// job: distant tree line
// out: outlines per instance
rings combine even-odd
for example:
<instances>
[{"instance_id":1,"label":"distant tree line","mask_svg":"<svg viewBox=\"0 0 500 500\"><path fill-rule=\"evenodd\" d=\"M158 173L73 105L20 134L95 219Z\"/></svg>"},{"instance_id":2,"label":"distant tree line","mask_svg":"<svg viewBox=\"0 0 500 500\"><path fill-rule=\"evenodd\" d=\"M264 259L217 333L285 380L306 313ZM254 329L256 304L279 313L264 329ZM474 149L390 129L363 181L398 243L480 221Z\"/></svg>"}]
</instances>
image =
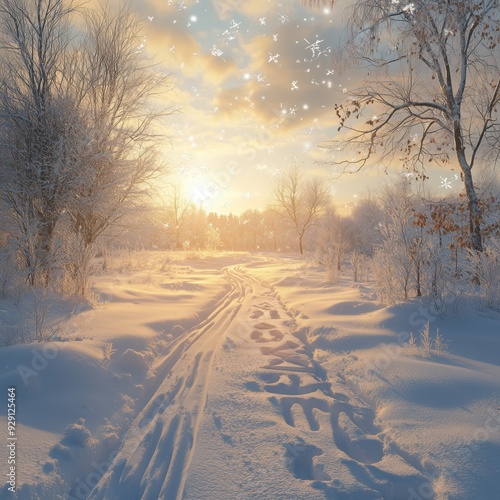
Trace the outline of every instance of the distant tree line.
<instances>
[{"instance_id":1,"label":"distant tree line","mask_svg":"<svg viewBox=\"0 0 500 500\"><path fill-rule=\"evenodd\" d=\"M290 199L287 204L279 205L284 195L284 185L288 183L288 197L295 202L296 193L308 193L306 187L317 184L306 177L304 173L292 166L276 184L276 190L267 208L263 210L248 210L239 215L224 215L208 212L183 198L178 188L163 210L156 211L148 226L142 225L142 238L132 231L129 239L140 246L154 249L250 251L293 253L304 252L318 264L324 267L328 281L336 281L342 273L351 275L355 282L370 280L375 281L379 299L386 303L395 303L419 296L428 296L442 310L461 295L476 294L474 287L479 284L479 294L489 297L487 304L500 306L500 286L497 279L500 273L500 188L495 182L485 183L480 192L484 251L479 253L473 247L466 196L462 193L454 193L442 198L426 196L418 192L420 184L403 175L376 194L359 198L348 214L339 213L332 204L324 184L320 190L324 195L322 203L311 212L303 201L295 206L299 221L310 220L305 214L315 214L305 232L301 232L294 219Z\"/></svg>"}]
</instances>

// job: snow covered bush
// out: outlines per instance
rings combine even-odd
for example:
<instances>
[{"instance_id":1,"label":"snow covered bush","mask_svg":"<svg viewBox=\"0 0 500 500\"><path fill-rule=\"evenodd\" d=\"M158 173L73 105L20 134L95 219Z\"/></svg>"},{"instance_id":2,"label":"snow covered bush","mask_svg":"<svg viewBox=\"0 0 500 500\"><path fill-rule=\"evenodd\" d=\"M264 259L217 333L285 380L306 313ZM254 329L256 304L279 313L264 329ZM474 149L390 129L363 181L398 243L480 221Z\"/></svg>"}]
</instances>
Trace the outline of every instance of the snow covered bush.
<instances>
[{"instance_id":1,"label":"snow covered bush","mask_svg":"<svg viewBox=\"0 0 500 500\"><path fill-rule=\"evenodd\" d=\"M403 179L396 184L386 189L382 197L382 202L386 219L381 228L382 241L375 249L373 260L373 274L376 282L380 300L392 304L409 299L411 287L417 285L417 296L420 290L420 275L422 268L422 260L421 249L423 245L422 232L415 225L413 196L408 181Z\"/></svg>"},{"instance_id":2,"label":"snow covered bush","mask_svg":"<svg viewBox=\"0 0 500 500\"><path fill-rule=\"evenodd\" d=\"M427 322L419 337L420 343L417 342L417 338L411 332L408 342L404 346L405 353L409 355L420 356L428 358L434 354L439 355L445 354L448 350L447 342L443 338L438 328L434 337L432 337L430 330L430 323Z\"/></svg>"},{"instance_id":3,"label":"snow covered bush","mask_svg":"<svg viewBox=\"0 0 500 500\"><path fill-rule=\"evenodd\" d=\"M332 283L337 281L340 273L338 262L338 255L334 247L323 245L317 247L314 257L315 262L319 265L325 267L326 277L327 281Z\"/></svg>"},{"instance_id":4,"label":"snow covered bush","mask_svg":"<svg viewBox=\"0 0 500 500\"><path fill-rule=\"evenodd\" d=\"M477 277L480 284L480 294L486 306L496 309L500 309L500 239L492 239L485 247L482 253L470 250L468 254L469 264L469 270L473 276Z\"/></svg>"},{"instance_id":5,"label":"snow covered bush","mask_svg":"<svg viewBox=\"0 0 500 500\"><path fill-rule=\"evenodd\" d=\"M372 261L372 272L376 285L377 294L380 301L389 304L394 304L400 302L405 299L405 291L407 297L407 291L409 276L405 270L397 267L394 264L393 256L385 249L381 247L375 250Z\"/></svg>"},{"instance_id":6,"label":"snow covered bush","mask_svg":"<svg viewBox=\"0 0 500 500\"><path fill-rule=\"evenodd\" d=\"M452 267L448 249L446 249L430 241L427 246L426 251L426 260L425 271L423 277L423 286L424 294L430 298L432 306L436 313L443 317L449 314L455 315L456 309L461 303L461 293L465 287L464 287L460 277L454 273Z\"/></svg>"},{"instance_id":7,"label":"snow covered bush","mask_svg":"<svg viewBox=\"0 0 500 500\"><path fill-rule=\"evenodd\" d=\"M338 255L334 248L327 248L323 256L323 260L325 265L326 275L327 281L333 283L337 281L340 273L338 262Z\"/></svg>"}]
</instances>

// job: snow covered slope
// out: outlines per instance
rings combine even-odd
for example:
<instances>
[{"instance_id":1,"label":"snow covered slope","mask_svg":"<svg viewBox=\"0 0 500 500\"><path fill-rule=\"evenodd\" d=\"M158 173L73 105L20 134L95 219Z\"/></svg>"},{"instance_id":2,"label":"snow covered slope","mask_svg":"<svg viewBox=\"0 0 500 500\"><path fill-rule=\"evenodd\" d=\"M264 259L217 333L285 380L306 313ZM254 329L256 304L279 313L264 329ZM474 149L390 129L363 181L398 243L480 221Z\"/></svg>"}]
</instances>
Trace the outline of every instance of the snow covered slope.
<instances>
[{"instance_id":1,"label":"snow covered slope","mask_svg":"<svg viewBox=\"0 0 500 500\"><path fill-rule=\"evenodd\" d=\"M429 499L491 499L500 491L500 475L496 468L500 458L500 317L468 311L462 318L435 318L424 301L387 308L376 302L370 284L354 285L347 279L333 285L325 282L323 272L297 258L266 255L219 256L184 263L170 270L100 278L96 284L105 305L74 318L70 337L79 341L17 346L0 349L2 387L14 385L18 388L18 498L169 499ZM405 346L410 330L417 336L428 321L432 338L438 330L449 345L448 352ZM0 422L6 427L6 394L1 393Z\"/></svg>"}]
</instances>

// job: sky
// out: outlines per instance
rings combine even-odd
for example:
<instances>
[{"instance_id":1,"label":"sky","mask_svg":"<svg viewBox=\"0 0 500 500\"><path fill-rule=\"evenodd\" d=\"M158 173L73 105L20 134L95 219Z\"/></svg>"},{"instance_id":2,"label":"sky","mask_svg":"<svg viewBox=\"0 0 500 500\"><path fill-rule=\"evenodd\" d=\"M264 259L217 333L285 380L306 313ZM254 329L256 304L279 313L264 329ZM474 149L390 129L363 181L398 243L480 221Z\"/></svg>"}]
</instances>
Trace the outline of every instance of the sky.
<instances>
[{"instance_id":1,"label":"sky","mask_svg":"<svg viewBox=\"0 0 500 500\"><path fill-rule=\"evenodd\" d=\"M334 104L343 101L350 89L362 83L363 71L353 69L344 72L334 68L335 52L344 28L342 12L345 1L337 1L333 10L327 7L309 7L299 1L257 0L131 0L130 4L144 22L144 49L155 58L174 79L175 89L170 97L179 110L166 120L170 142L165 144L165 154L173 172L165 182L180 184L186 197L209 211L238 214L249 208L263 209L269 203L275 179L291 164L299 164L307 174L324 177L329 184L334 203L341 210L348 211L360 197L384 182L383 170L373 169L335 179L338 169L327 163L328 157L320 145L337 134L338 120L334 112ZM446 173L449 186L456 180ZM433 179L442 185L446 176Z\"/></svg>"}]
</instances>

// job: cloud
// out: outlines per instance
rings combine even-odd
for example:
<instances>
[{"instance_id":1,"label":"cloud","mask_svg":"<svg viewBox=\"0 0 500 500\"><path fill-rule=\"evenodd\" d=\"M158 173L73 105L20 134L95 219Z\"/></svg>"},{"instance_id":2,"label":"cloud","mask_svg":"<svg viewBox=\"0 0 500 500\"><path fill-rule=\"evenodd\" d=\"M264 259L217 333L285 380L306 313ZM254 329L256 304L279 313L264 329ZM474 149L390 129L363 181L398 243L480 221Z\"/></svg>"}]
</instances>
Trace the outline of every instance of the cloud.
<instances>
[{"instance_id":1,"label":"cloud","mask_svg":"<svg viewBox=\"0 0 500 500\"><path fill-rule=\"evenodd\" d=\"M151 23L149 28L146 47L150 53L155 54L158 59L163 59L167 69L185 78L199 78L205 84L222 85L227 78L238 73L237 64L229 57L216 57L208 50L192 35L180 27L172 26L165 27L164 25Z\"/></svg>"},{"instance_id":2,"label":"cloud","mask_svg":"<svg viewBox=\"0 0 500 500\"><path fill-rule=\"evenodd\" d=\"M241 49L249 61L248 65L240 71L246 74L246 81L240 80L238 84L229 88L221 87L214 99L214 105L218 107L222 115L237 117L245 113L253 115L256 121L261 124L277 126L285 133L308 126L315 121L327 118L331 113L335 99L342 99L339 80L333 69L332 39L334 35L331 29L318 32L315 25L308 26L298 32L295 26L291 24L281 26L275 33L257 35L242 43Z\"/></svg>"},{"instance_id":3,"label":"cloud","mask_svg":"<svg viewBox=\"0 0 500 500\"><path fill-rule=\"evenodd\" d=\"M236 15L243 15L255 20L264 17L268 16L280 10L280 3L276 0L259 1L237 0L209 0L221 20L226 20L230 19ZM294 0L288 3L296 3L296 0Z\"/></svg>"}]
</instances>

